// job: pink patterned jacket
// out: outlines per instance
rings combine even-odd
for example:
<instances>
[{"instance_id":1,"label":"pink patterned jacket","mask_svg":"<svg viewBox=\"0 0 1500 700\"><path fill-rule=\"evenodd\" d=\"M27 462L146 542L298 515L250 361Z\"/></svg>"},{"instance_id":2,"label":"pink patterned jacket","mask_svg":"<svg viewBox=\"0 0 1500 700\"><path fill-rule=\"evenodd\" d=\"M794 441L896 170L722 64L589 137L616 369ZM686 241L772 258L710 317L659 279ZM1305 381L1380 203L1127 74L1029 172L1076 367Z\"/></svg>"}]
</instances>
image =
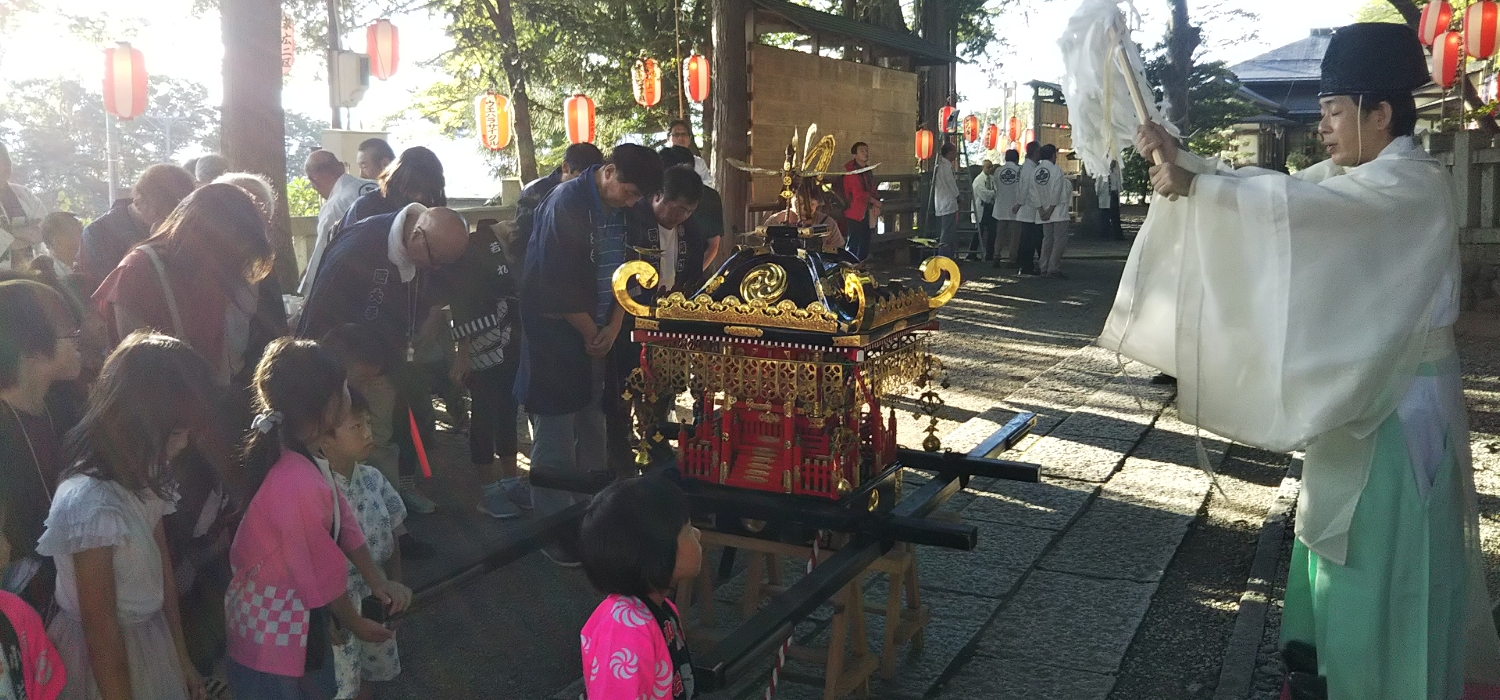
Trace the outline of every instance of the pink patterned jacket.
<instances>
[{"instance_id":1,"label":"pink patterned jacket","mask_svg":"<svg viewBox=\"0 0 1500 700\"><path fill-rule=\"evenodd\" d=\"M674 697L675 676L672 661L661 627L651 612L641 600L630 596L610 595L596 609L581 632L581 647L586 700L665 700ZM675 604L665 602L676 613Z\"/></svg>"},{"instance_id":2,"label":"pink patterned jacket","mask_svg":"<svg viewBox=\"0 0 1500 700\"><path fill-rule=\"evenodd\" d=\"M295 677L303 676L311 611L328 604L345 593L347 581L347 553L366 544L355 515L341 493L332 488L320 468L296 452L284 451L250 502L231 547L230 558L234 576L226 596L226 608L229 656L245 667L267 673ZM334 498L341 513L339 542L332 537Z\"/></svg>"}]
</instances>

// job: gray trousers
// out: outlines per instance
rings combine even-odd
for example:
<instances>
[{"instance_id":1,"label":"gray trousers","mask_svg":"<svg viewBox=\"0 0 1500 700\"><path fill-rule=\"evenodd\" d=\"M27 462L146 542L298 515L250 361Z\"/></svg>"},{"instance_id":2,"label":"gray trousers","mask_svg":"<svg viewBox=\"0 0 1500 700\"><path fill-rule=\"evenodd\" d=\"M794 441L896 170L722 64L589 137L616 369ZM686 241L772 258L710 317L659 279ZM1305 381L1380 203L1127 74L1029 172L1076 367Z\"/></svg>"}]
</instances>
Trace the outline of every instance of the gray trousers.
<instances>
[{"instance_id":1,"label":"gray trousers","mask_svg":"<svg viewBox=\"0 0 1500 700\"><path fill-rule=\"evenodd\" d=\"M607 440L605 416L601 408L601 400L604 383L604 359L595 359L593 365L593 391L588 405L574 413L554 415L529 415L532 427L533 443L530 457L532 473L545 472L582 475L595 471L608 471ZM535 514L541 516L556 512L587 497L572 492L545 488L534 488L533 495Z\"/></svg>"},{"instance_id":2,"label":"gray trousers","mask_svg":"<svg viewBox=\"0 0 1500 700\"><path fill-rule=\"evenodd\" d=\"M1018 252L1021 240L1022 228L1021 222L1013 220L998 220L998 233L995 248L995 256L997 260L1003 258L1009 261L1015 262L1019 260Z\"/></svg>"},{"instance_id":3,"label":"gray trousers","mask_svg":"<svg viewBox=\"0 0 1500 700\"><path fill-rule=\"evenodd\" d=\"M1042 275L1060 271L1060 263L1071 235L1071 221L1061 221L1042 224L1043 238L1040 256L1039 268Z\"/></svg>"},{"instance_id":4,"label":"gray trousers","mask_svg":"<svg viewBox=\"0 0 1500 700\"><path fill-rule=\"evenodd\" d=\"M956 259L957 231L957 213L943 216L937 216L938 225L938 255Z\"/></svg>"}]
</instances>

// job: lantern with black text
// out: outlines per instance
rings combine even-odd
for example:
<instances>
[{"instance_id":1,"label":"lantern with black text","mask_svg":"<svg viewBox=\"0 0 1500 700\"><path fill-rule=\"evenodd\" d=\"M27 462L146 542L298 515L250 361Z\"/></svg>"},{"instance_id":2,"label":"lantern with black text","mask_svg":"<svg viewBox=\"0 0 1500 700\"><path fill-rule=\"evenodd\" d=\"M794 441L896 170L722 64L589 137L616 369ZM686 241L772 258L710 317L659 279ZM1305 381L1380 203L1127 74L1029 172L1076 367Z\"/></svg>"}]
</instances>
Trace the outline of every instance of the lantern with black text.
<instances>
[{"instance_id":1,"label":"lantern with black text","mask_svg":"<svg viewBox=\"0 0 1500 700\"><path fill-rule=\"evenodd\" d=\"M1429 3L1422 9L1418 26L1418 35L1420 42L1427 46L1434 46L1437 37L1441 34L1448 31L1451 22L1453 11L1448 2L1441 0L1436 0Z\"/></svg>"},{"instance_id":2,"label":"lantern with black text","mask_svg":"<svg viewBox=\"0 0 1500 700\"><path fill-rule=\"evenodd\" d=\"M1011 116L1008 121L1007 140L1013 143L1019 141L1021 136L1021 128L1019 118L1015 116Z\"/></svg>"},{"instance_id":3,"label":"lantern with black text","mask_svg":"<svg viewBox=\"0 0 1500 700\"><path fill-rule=\"evenodd\" d=\"M977 117L973 115L969 115L963 119L963 132L965 140L970 143L976 142L980 136L980 123Z\"/></svg>"},{"instance_id":4,"label":"lantern with black text","mask_svg":"<svg viewBox=\"0 0 1500 700\"><path fill-rule=\"evenodd\" d=\"M491 151L498 151L508 147L512 137L512 123L513 115L510 101L506 96L488 91L475 99L475 115L476 129L482 146Z\"/></svg>"},{"instance_id":5,"label":"lantern with black text","mask_svg":"<svg viewBox=\"0 0 1500 700\"><path fill-rule=\"evenodd\" d=\"M565 111L566 131L569 142L573 144L591 142L595 139L595 104L593 100L584 94L579 93L565 100Z\"/></svg>"},{"instance_id":6,"label":"lantern with black text","mask_svg":"<svg viewBox=\"0 0 1500 700\"><path fill-rule=\"evenodd\" d=\"M921 129L916 132L915 139L915 157L919 160L924 161L932 157L934 141L934 135L931 130Z\"/></svg>"},{"instance_id":7,"label":"lantern with black text","mask_svg":"<svg viewBox=\"0 0 1500 700\"><path fill-rule=\"evenodd\" d=\"M957 129L954 117L957 112L956 108L952 106L944 106L940 111L939 131L945 134Z\"/></svg>"},{"instance_id":8,"label":"lantern with black text","mask_svg":"<svg viewBox=\"0 0 1500 700\"><path fill-rule=\"evenodd\" d=\"M284 14L282 19L281 32L281 50L282 72L283 76L288 75L293 67L295 56L295 26L291 17Z\"/></svg>"},{"instance_id":9,"label":"lantern with black text","mask_svg":"<svg viewBox=\"0 0 1500 700\"><path fill-rule=\"evenodd\" d=\"M399 34L397 29L388 19L379 19L367 28L367 51L370 62L370 75L382 80L386 80L397 71L399 56Z\"/></svg>"},{"instance_id":10,"label":"lantern with black text","mask_svg":"<svg viewBox=\"0 0 1500 700\"><path fill-rule=\"evenodd\" d=\"M654 59L650 58L637 59L632 69L634 97L639 105L649 108L659 103L662 93L662 80L660 67Z\"/></svg>"},{"instance_id":11,"label":"lantern with black text","mask_svg":"<svg viewBox=\"0 0 1500 700\"><path fill-rule=\"evenodd\" d=\"M687 60L685 69L686 73L687 93L690 100L695 103L702 103L707 99L710 89L710 63L706 57L695 54Z\"/></svg>"},{"instance_id":12,"label":"lantern with black text","mask_svg":"<svg viewBox=\"0 0 1500 700\"><path fill-rule=\"evenodd\" d=\"M997 150L999 146L1000 136L998 124L990 124L985 127L984 145L985 149L991 151Z\"/></svg>"},{"instance_id":13,"label":"lantern with black text","mask_svg":"<svg viewBox=\"0 0 1500 700\"><path fill-rule=\"evenodd\" d=\"M144 65L143 54L126 42L119 42L117 48L105 49L105 66L103 90L105 110L122 120L129 120L141 115L145 111L147 96L147 75Z\"/></svg>"},{"instance_id":14,"label":"lantern with black text","mask_svg":"<svg viewBox=\"0 0 1500 700\"><path fill-rule=\"evenodd\" d=\"M1481 0L1469 6L1465 11L1463 28L1465 49L1469 57L1484 59L1494 55L1496 49L1497 23L1500 19L1500 5L1489 0Z\"/></svg>"},{"instance_id":15,"label":"lantern with black text","mask_svg":"<svg viewBox=\"0 0 1500 700\"><path fill-rule=\"evenodd\" d=\"M1451 87L1456 81L1463 53L1462 42L1462 35L1458 32L1444 32L1438 36L1432 46L1431 69L1430 75L1435 83L1445 89Z\"/></svg>"}]
</instances>

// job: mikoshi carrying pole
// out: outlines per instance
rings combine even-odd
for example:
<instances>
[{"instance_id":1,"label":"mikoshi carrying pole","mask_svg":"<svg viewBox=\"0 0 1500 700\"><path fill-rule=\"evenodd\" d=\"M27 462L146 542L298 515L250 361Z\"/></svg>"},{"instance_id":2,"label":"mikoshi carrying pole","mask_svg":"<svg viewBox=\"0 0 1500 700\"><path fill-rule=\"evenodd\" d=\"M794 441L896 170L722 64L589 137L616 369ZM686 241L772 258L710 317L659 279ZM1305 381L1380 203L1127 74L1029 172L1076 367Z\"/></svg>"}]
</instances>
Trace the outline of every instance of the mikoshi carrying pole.
<instances>
[{"instance_id":1,"label":"mikoshi carrying pole","mask_svg":"<svg viewBox=\"0 0 1500 700\"><path fill-rule=\"evenodd\" d=\"M1111 160L1119 159L1123 150L1132 144L1137 127L1150 121L1162 125L1175 137L1179 131L1165 118L1165 109L1146 96L1151 95L1138 46L1130 39L1130 30L1119 0L1082 0L1058 42L1066 68L1062 86L1070 111L1073 146L1090 173L1108 173ZM1150 155L1156 164L1161 164L1160 154Z\"/></svg>"}]
</instances>

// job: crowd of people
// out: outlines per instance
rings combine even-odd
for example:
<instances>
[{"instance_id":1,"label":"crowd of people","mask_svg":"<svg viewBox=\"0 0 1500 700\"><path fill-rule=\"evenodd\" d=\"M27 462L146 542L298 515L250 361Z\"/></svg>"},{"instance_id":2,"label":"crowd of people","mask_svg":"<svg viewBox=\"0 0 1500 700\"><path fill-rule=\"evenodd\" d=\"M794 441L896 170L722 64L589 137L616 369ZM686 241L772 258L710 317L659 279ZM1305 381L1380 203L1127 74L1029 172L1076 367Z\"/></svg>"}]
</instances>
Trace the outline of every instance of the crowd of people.
<instances>
[{"instance_id":1,"label":"crowd of people","mask_svg":"<svg viewBox=\"0 0 1500 700\"><path fill-rule=\"evenodd\" d=\"M518 468L518 415L529 418L531 472L624 477L593 502L582 530L545 546L546 557L565 567L584 566L592 582L632 615L595 615L582 642L638 632L608 628L633 615L674 630L676 614L661 593L696 570L699 557L681 492L661 479L639 480L629 405L619 396L640 355L611 284L614 269L631 258L654 261L660 282L643 297L698 290L719 256L725 223L722 201L685 121L677 121L661 150L623 143L606 154L589 142L569 146L556 170L523 188L513 220L467 220L448 206L443 165L429 148L394 150L381 138L361 143L353 169L327 150L308 155L303 172L323 200L307 265L291 295L272 272L275 254L269 235L278 196L264 176L234 171L219 154L145 169L126 196L87 225L71 213L49 212L21 185L0 188L6 261L0 274L0 440L0 612L0 698L13 686L32 698L202 698L228 691L242 699L364 697L401 671L393 632L382 622L408 605L412 592L401 583L403 562L433 556L433 548L407 529L408 516L439 508L415 478L437 424L433 396L441 396L449 424L468 433L469 460L483 488L476 508L497 520L556 512L580 498L571 492L531 487ZM822 247L867 258L883 204L868 172L846 176L835 190L803 182L805 205L770 222L828 226ZM1023 207L1066 220L1050 203L1055 189L1016 187L1001 171L992 218L1012 221ZM693 685L679 630L666 653L677 697ZM1042 269L1053 272L1067 234L1043 233ZM1053 149L1030 151L1023 175L1055 172ZM846 170L868 166L870 148L858 142ZM948 145L938 186L952 186L952 147ZM0 177L9 182L9 157L0 149Z\"/></svg>"},{"instance_id":2,"label":"crowd of people","mask_svg":"<svg viewBox=\"0 0 1500 700\"><path fill-rule=\"evenodd\" d=\"M277 195L262 175L232 172L222 155L146 168L126 197L86 225L72 213L48 212L26 188L12 184L0 194L6 259L0 272L0 528L0 698L199 698L229 693L239 698L360 698L401 672L393 631L381 623L407 606L412 592L401 583L403 559L430 557L433 549L406 529L408 515L437 509L413 478L424 444L434 440L434 393L443 397L450 422L468 431L470 460L484 487L477 509L495 519L550 512L572 501L572 494L531 488L519 471L517 417L523 406L531 422L533 470L635 472L629 414L617 391L638 357L609 281L618 264L647 250L662 271L660 293L696 290L718 255L724 211L684 123L674 123L661 151L627 143L606 154L590 143L570 146L557 170L524 188L515 219L467 221L448 206L442 162L426 147L395 152L379 138L361 144L353 171L332 152L314 151L303 167L323 203L308 264L291 296L274 275L270 231ZM547 547L551 560L573 568L586 560L587 545L574 536ZM8 156L0 150L0 178L10 181Z\"/></svg>"}]
</instances>

